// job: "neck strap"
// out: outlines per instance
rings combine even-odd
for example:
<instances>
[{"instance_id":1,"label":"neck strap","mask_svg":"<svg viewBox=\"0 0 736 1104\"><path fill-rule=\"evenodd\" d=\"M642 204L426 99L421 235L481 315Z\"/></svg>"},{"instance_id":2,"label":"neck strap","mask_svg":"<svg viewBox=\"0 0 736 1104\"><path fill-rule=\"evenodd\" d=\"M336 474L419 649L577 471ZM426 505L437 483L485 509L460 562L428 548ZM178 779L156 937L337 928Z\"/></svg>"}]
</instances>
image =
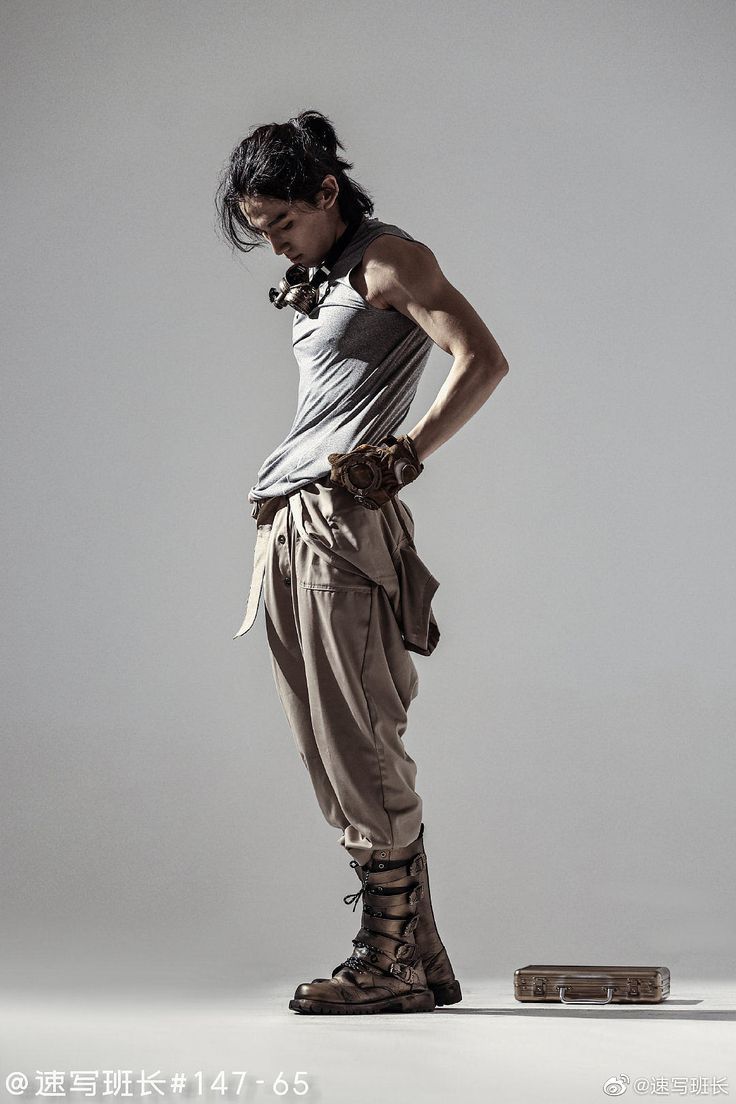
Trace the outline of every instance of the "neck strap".
<instances>
[{"instance_id":1,"label":"neck strap","mask_svg":"<svg viewBox=\"0 0 736 1104\"><path fill-rule=\"evenodd\" d=\"M338 259L342 255L364 220L362 213L349 222L344 232L337 238L309 281L311 285L316 286L326 279Z\"/></svg>"}]
</instances>

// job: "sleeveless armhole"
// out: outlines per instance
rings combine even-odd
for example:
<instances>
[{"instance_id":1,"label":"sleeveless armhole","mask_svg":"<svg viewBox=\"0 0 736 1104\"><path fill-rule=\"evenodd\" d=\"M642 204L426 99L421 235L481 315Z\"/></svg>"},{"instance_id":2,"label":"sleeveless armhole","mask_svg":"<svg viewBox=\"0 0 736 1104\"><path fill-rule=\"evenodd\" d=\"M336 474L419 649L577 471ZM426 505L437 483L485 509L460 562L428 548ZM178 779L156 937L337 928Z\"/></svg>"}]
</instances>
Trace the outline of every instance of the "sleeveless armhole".
<instances>
[{"instance_id":1,"label":"sleeveless armhole","mask_svg":"<svg viewBox=\"0 0 736 1104\"><path fill-rule=\"evenodd\" d=\"M395 307L390 306L385 308L377 307L369 303L352 284L350 277L353 271L362 261L365 252L372 243L379 238L386 235L402 238L423 246L432 252L429 246L396 227L382 229L371 237L365 244L359 256L351 265L345 274L335 279L334 283L342 283L358 298L365 309L375 311L382 314L399 313Z\"/></svg>"}]
</instances>

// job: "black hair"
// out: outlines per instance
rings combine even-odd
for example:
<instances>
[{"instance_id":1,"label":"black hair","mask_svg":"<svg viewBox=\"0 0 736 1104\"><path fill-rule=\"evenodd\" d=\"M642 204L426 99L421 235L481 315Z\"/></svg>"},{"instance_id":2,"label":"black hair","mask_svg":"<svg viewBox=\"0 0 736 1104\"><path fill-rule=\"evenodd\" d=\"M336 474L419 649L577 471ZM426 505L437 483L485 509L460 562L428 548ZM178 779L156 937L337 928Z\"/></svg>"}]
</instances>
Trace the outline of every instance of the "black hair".
<instances>
[{"instance_id":1,"label":"black hair","mask_svg":"<svg viewBox=\"0 0 736 1104\"><path fill-rule=\"evenodd\" d=\"M375 207L367 191L348 176L346 170L353 168L352 163L338 156L337 149L346 149L338 138L332 122L319 111L308 109L282 124L272 123L256 127L233 150L228 164L221 174L215 199L218 229L233 248L246 253L264 243L261 233L251 226L240 207L239 199L255 195L267 196L290 202L304 201L312 207L326 175L333 174L339 183L338 205L341 217L347 223L363 215L371 215Z\"/></svg>"}]
</instances>

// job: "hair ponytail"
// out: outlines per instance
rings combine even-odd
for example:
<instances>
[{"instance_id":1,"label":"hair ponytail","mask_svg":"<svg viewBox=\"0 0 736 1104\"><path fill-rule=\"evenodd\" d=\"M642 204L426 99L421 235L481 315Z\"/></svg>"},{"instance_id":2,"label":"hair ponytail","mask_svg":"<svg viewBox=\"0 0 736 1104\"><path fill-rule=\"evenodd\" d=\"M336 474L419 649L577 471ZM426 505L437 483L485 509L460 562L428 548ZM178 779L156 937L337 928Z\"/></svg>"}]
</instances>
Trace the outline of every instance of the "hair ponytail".
<instances>
[{"instance_id":1,"label":"hair ponytail","mask_svg":"<svg viewBox=\"0 0 736 1104\"><path fill-rule=\"evenodd\" d=\"M306 142L311 142L315 148L322 148L327 151L328 155L338 161L337 154L337 148L345 149L339 140L332 124L325 116L316 111L306 110L291 118L289 122L297 131L305 136Z\"/></svg>"},{"instance_id":2,"label":"hair ponytail","mask_svg":"<svg viewBox=\"0 0 736 1104\"><path fill-rule=\"evenodd\" d=\"M371 215L375 207L370 194L348 175L353 163L338 156L337 149L344 150L331 121L319 111L308 109L289 119L287 123L272 123L257 127L232 151L229 162L221 175L215 199L218 226L226 241L241 252L248 252L263 243L261 236L249 223L240 206L240 199L250 195L263 195L291 202L304 201L312 205L326 175L333 174L339 184L338 205L342 219L348 223L360 214Z\"/></svg>"}]
</instances>

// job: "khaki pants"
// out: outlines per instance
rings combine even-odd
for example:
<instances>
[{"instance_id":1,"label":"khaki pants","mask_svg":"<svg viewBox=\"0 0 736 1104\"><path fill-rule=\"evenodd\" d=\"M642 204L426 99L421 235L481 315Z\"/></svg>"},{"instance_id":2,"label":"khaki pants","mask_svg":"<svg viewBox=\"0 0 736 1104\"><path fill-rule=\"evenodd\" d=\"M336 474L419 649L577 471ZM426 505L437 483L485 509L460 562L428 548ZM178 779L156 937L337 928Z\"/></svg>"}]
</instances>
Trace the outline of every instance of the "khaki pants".
<instances>
[{"instance_id":1,"label":"khaki pants","mask_svg":"<svg viewBox=\"0 0 736 1104\"><path fill-rule=\"evenodd\" d=\"M267 637L277 690L301 757L327 822L343 831L339 843L357 860L364 862L373 848L405 847L418 837L423 817L422 800L415 788L416 765L404 746L408 707L418 692L418 674L409 649L429 654L428 650L404 642L403 623L424 627L412 637L433 649L439 634L428 603L439 584L415 554L413 517L401 501L376 510L367 509L326 478L285 497L268 500L259 515L253 578L246 617L239 636L255 621L262 581Z\"/></svg>"}]
</instances>

